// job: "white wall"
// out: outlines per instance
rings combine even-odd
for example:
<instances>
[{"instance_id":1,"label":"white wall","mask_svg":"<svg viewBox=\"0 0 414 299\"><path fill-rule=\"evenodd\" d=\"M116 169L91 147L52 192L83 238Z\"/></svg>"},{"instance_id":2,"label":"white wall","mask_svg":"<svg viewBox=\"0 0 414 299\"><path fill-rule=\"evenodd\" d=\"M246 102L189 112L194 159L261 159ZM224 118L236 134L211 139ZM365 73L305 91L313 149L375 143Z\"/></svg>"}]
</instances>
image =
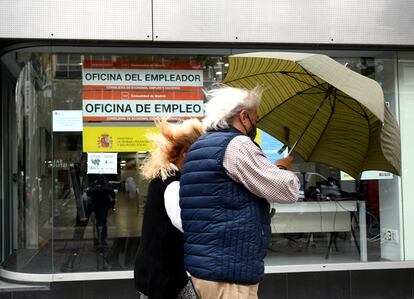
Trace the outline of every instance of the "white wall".
<instances>
[{"instance_id":1,"label":"white wall","mask_svg":"<svg viewBox=\"0 0 414 299\"><path fill-rule=\"evenodd\" d=\"M400 195L400 177L394 175L392 180L379 180L379 192L380 214L380 225L382 234L381 235L381 258L388 260L399 261L404 259L403 253L402 232L403 228L402 221L403 223L402 214L402 201ZM397 240L399 241L392 241L384 240L383 229L389 229L396 230L398 235Z\"/></svg>"},{"instance_id":2,"label":"white wall","mask_svg":"<svg viewBox=\"0 0 414 299\"><path fill-rule=\"evenodd\" d=\"M73 0L69 1L59 0L0 0L0 38L16 38L69 39L108 40L143 40L152 40L152 21L151 0Z\"/></svg>"},{"instance_id":3,"label":"white wall","mask_svg":"<svg viewBox=\"0 0 414 299\"><path fill-rule=\"evenodd\" d=\"M305 0L265 0L257 1L235 0L114 0L35 0L0 0L0 38L86 39L101 40L164 41L255 43L372 44L414 45L414 30L412 30L412 20L414 13L414 0L367 0L363 1Z\"/></svg>"},{"instance_id":4,"label":"white wall","mask_svg":"<svg viewBox=\"0 0 414 299\"><path fill-rule=\"evenodd\" d=\"M308 0L265 0L257 1L235 0L179 0L153 0L153 10L154 40L167 41L205 41L216 42L311 43L340 44L414 44L414 32L412 28L412 17L414 13L414 0L366 0L362 1Z\"/></svg>"},{"instance_id":5,"label":"white wall","mask_svg":"<svg viewBox=\"0 0 414 299\"><path fill-rule=\"evenodd\" d=\"M379 192L380 214L380 224L382 241L381 242L381 258L389 260L398 261L404 259L403 234L402 197L401 194L401 177L394 175L392 179L379 180ZM384 91L384 99L389 105L391 111L397 119L399 118L398 90L396 56L388 54L388 57L385 51L381 58L383 61L383 69L381 72L377 73L375 79L379 81ZM388 229L395 230L397 234L397 241L392 241L384 240L384 229Z\"/></svg>"},{"instance_id":6,"label":"white wall","mask_svg":"<svg viewBox=\"0 0 414 299\"><path fill-rule=\"evenodd\" d=\"M402 146L402 173L403 215L404 225L403 229L404 235L405 260L414 260L414 140L413 136L414 128L414 53L406 53L399 53L398 61L399 75L400 113L400 119Z\"/></svg>"}]
</instances>

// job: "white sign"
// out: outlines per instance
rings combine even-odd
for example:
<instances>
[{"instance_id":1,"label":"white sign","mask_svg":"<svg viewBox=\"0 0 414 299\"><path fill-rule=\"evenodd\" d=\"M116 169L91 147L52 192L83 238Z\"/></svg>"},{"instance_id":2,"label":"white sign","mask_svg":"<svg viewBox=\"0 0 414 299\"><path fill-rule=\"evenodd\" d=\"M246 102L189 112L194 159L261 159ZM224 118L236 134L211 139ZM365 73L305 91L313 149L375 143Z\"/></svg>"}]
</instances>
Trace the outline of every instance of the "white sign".
<instances>
[{"instance_id":1,"label":"white sign","mask_svg":"<svg viewBox=\"0 0 414 299\"><path fill-rule=\"evenodd\" d=\"M151 69L91 69L83 68L83 85L91 85L95 86L99 85L124 86L192 86L203 87L203 70L167 70L159 69L155 70Z\"/></svg>"},{"instance_id":2,"label":"white sign","mask_svg":"<svg viewBox=\"0 0 414 299\"><path fill-rule=\"evenodd\" d=\"M203 86L203 67L201 63L187 62L156 62L84 60L82 69L83 99L83 122L102 121L107 122L126 121L130 122L141 121L150 121L161 115L168 115L175 118L203 117L203 110L204 94L202 90Z\"/></svg>"},{"instance_id":3,"label":"white sign","mask_svg":"<svg viewBox=\"0 0 414 299\"><path fill-rule=\"evenodd\" d=\"M85 121L98 120L106 119L107 120L126 118L131 120L135 117L139 118L150 117L155 117L167 114L179 117L203 117L203 102L198 100L175 100L165 101L151 100L147 101L143 100L83 100L83 117Z\"/></svg>"},{"instance_id":4,"label":"white sign","mask_svg":"<svg viewBox=\"0 0 414 299\"><path fill-rule=\"evenodd\" d=\"M393 175L391 173L382 171L365 171L362 173L361 180L377 180L392 179L393 177ZM354 180L354 178L350 176L350 175L346 173L341 171L341 181L347 181Z\"/></svg>"},{"instance_id":5,"label":"white sign","mask_svg":"<svg viewBox=\"0 0 414 299\"><path fill-rule=\"evenodd\" d=\"M83 130L82 115L82 110L54 110L52 113L52 118L53 132L80 132Z\"/></svg>"},{"instance_id":6,"label":"white sign","mask_svg":"<svg viewBox=\"0 0 414 299\"><path fill-rule=\"evenodd\" d=\"M117 153L88 153L87 169L87 173L90 174L117 174Z\"/></svg>"}]
</instances>

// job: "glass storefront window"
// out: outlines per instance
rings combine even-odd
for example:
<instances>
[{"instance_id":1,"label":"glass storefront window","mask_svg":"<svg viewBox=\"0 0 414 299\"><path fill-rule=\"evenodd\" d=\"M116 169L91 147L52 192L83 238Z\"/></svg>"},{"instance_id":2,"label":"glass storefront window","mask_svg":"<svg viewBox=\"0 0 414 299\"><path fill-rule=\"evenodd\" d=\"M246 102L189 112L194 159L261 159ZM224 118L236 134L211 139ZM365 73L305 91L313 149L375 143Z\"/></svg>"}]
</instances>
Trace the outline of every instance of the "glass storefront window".
<instances>
[{"instance_id":1,"label":"glass storefront window","mask_svg":"<svg viewBox=\"0 0 414 299\"><path fill-rule=\"evenodd\" d=\"M398 261L403 260L402 247L402 220L399 213L401 207L400 188L400 177L388 173L375 171L365 173L360 181L355 181L340 170L317 163L306 163L296 155L294 169L301 182L301 199L296 208L276 205L272 230L273 236L267 259L269 265L315 264L367 261ZM361 74L377 81L383 88L385 101L387 105L395 115L397 110L395 80L395 59L393 53L381 53L371 56L366 54L349 56L344 53L332 57L349 68Z\"/></svg>"},{"instance_id":2,"label":"glass storefront window","mask_svg":"<svg viewBox=\"0 0 414 299\"><path fill-rule=\"evenodd\" d=\"M14 252L3 264L4 268L19 272L48 273L132 270L139 242L148 182L140 176L139 167L148 152L144 133L154 127L152 120L156 115L149 113L158 97L170 97L166 101L180 105L179 100L190 95L186 100L195 105L203 103L202 90L222 81L226 71L227 56L217 55L81 54L49 53L37 52L29 55L24 63L20 62L21 70L17 83L16 105L16 130L17 142L16 146L17 190L14 200L18 203L15 210L18 226L14 232ZM360 181L353 180L337 169L320 164L303 162L299 156L295 156L294 170L302 183L300 201L293 205L273 205L272 228L272 241L266 259L266 266L403 260L403 243L401 209L400 182L398 177L380 172L369 173ZM393 52L355 55L350 56L345 51L333 57L342 63L348 63L348 67L379 82L383 88L387 104L395 114L398 106L395 82L396 63ZM102 216L92 212L88 190L101 173L115 193L113 207L106 216L106 229L101 226ZM199 74L202 81L199 85L167 82L173 77L151 77L151 72L144 73L145 69L160 70L162 74L173 74L175 80ZM91 167L98 159L115 163L111 170ZM181 112L180 117L197 116L198 111L193 107ZM158 109L159 114L172 112L173 106ZM272 160L271 153L278 150L261 145ZM262 142L268 137L261 131ZM387 229L392 235L392 240L388 240ZM134 103L133 107L118 106ZM116 109L123 111L124 115L117 114ZM86 71L94 69L86 78ZM110 107L99 105L108 103Z\"/></svg>"},{"instance_id":3,"label":"glass storefront window","mask_svg":"<svg viewBox=\"0 0 414 299\"><path fill-rule=\"evenodd\" d=\"M113 146L121 139L125 148L117 152L115 171L103 175L115 192L114 209L109 209L106 228L99 227L102 216L92 212L91 199L86 193L100 173L88 170L88 153L82 149L87 144L86 139L92 138L92 152L113 152L110 148L98 147L96 139L77 126L76 112L82 112L82 105L88 91L94 101L111 102L112 96L124 97L129 91L132 96L166 96L157 90L163 89L163 83L151 87L151 91L141 91L145 87L124 82L131 90L122 90L109 84L103 85L107 91L97 91L102 85L86 84L82 79L85 63L92 63L95 74L102 70L102 75L117 69L121 72L138 64L152 68L163 70L165 64L169 70L183 76L176 80L185 79L186 70L193 65L200 66L200 85L192 95L200 97L201 89L221 80L224 69L224 57L200 55L106 55L54 54L34 53L22 68L18 83L18 93L16 100L18 120L17 125L19 164L22 176L19 182L18 206L19 227L16 233L19 240L14 253L2 266L8 269L20 272L43 273L131 270L139 242L143 212L146 200L147 182L139 174L139 166L149 150L139 142L145 142L145 131L154 127L151 117L132 122L120 118L115 121L109 117L104 121L85 121L82 126L91 130L104 130L119 129L113 137ZM177 83L168 90L175 97L185 96L185 92L191 95L191 91ZM131 130L133 135L140 128L137 144L129 145L124 139L129 135L122 130ZM143 80L138 77L130 77L126 74L125 80ZM102 233L107 235L106 241L101 239ZM182 89L181 94L174 92L174 88L178 90ZM98 98L93 98L99 92Z\"/></svg>"}]
</instances>

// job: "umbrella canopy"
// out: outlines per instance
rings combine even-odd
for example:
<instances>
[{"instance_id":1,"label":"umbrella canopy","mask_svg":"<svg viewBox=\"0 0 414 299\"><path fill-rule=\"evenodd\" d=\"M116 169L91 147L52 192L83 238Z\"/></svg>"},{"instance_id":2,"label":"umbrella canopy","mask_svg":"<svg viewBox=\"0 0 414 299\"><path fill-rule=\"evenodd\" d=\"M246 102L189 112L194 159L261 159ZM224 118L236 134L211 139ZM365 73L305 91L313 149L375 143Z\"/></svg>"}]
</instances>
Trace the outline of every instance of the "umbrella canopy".
<instances>
[{"instance_id":1,"label":"umbrella canopy","mask_svg":"<svg viewBox=\"0 0 414 299\"><path fill-rule=\"evenodd\" d=\"M364 170L383 170L400 175L400 139L398 124L385 104L382 89L378 83L351 70L325 55L297 53L259 52L229 56L229 69L223 82L230 86L250 89L259 85L264 88L262 99L258 112L258 127L290 146L306 161L320 162L341 169L357 179Z\"/></svg>"}]
</instances>

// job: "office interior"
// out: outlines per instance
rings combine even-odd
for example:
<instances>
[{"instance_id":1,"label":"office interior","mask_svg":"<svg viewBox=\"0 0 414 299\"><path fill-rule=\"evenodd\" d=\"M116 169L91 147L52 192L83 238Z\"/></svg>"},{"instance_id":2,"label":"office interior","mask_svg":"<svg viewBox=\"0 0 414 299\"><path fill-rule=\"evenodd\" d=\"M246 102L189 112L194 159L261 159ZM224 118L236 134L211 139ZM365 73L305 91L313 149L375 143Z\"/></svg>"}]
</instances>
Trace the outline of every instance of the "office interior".
<instances>
[{"instance_id":1,"label":"office interior","mask_svg":"<svg viewBox=\"0 0 414 299\"><path fill-rule=\"evenodd\" d=\"M75 53L26 50L2 57L3 71L16 77L16 89L2 95L2 112L13 125L7 125L10 143L3 143L4 152L11 158L3 167L14 177L3 191L14 199L3 213L11 219L9 234L2 236L4 244L2 248L3 268L12 271L27 273L65 273L131 270L139 243L148 182L140 175L139 166L147 155L147 151L117 153L117 173L105 176L116 192L115 211L110 211L108 217L108 244L103 247L94 243L97 236L94 213L88 214L85 193L93 178L87 171L87 155L82 146L84 137L82 132L53 131L53 111L82 110L82 65L84 61L128 61L201 63L203 75L203 88L208 88L222 81L226 73L228 55L206 54L170 54L126 54L86 53L80 49ZM301 181L300 202L289 207L272 204L272 240L265 262L266 266L368 262L402 261L413 258L405 254L401 207L403 202L401 177L385 173L377 173L358 181L348 177L339 170L322 164L306 162L294 154L293 170ZM407 136L410 117L403 108L411 103L406 96L414 91L414 86L406 83L414 79L413 59L399 59L394 51L343 51L326 53L351 69L379 82L383 89L386 103L400 122L404 143L411 143ZM153 127L153 122L149 121L138 125ZM79 214L85 213L87 221L80 221ZM406 57L413 57L411 52Z\"/></svg>"}]
</instances>

